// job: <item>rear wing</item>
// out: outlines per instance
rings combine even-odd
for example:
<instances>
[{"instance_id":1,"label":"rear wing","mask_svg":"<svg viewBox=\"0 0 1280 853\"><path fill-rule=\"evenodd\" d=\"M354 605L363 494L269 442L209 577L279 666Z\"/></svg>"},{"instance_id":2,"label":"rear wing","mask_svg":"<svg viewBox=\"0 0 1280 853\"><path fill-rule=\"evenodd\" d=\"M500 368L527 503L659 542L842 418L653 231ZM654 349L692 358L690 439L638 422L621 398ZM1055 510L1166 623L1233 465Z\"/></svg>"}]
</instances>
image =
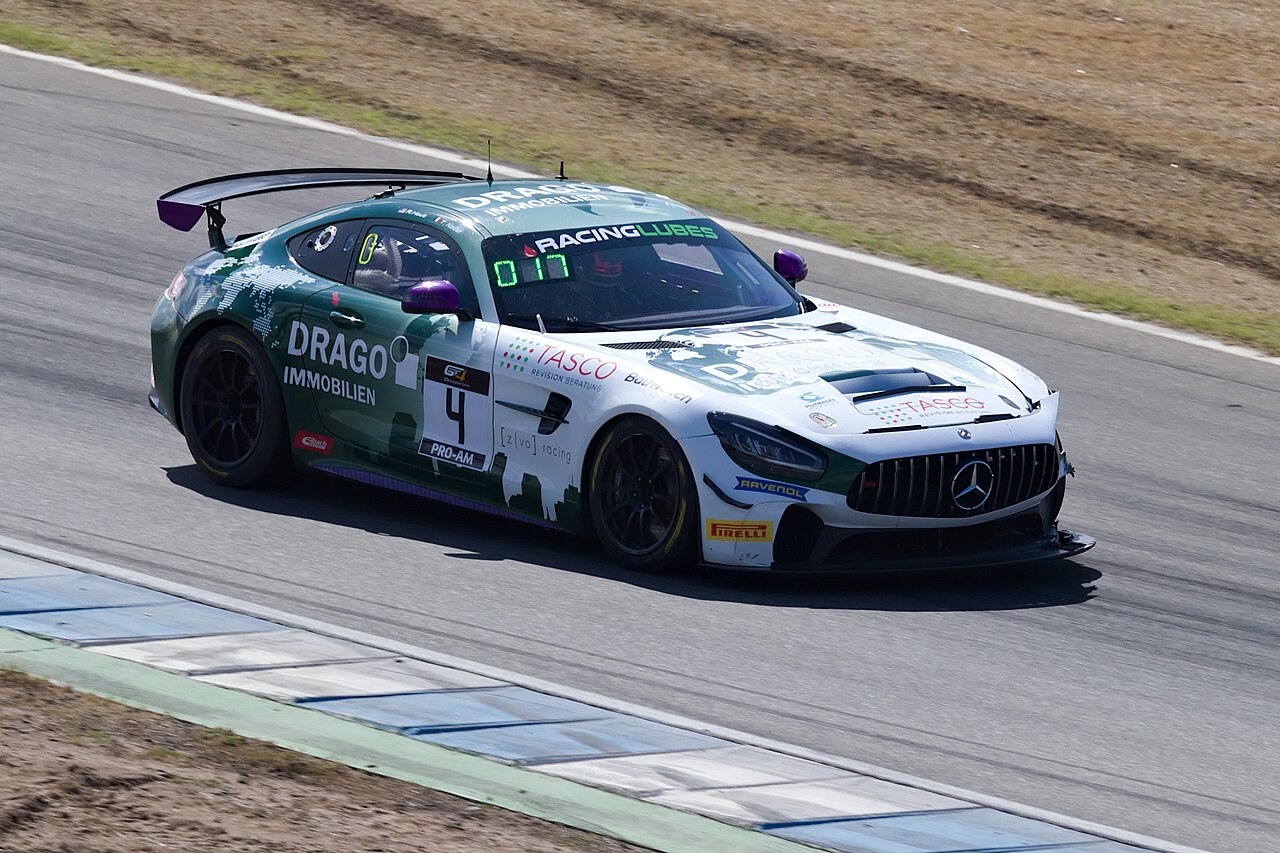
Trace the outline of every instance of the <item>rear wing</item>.
<instances>
[{"instance_id":1,"label":"rear wing","mask_svg":"<svg viewBox=\"0 0 1280 853\"><path fill-rule=\"evenodd\" d=\"M278 170L234 174L192 183L169 191L157 199L158 215L162 222L180 231L190 231L203 215L207 215L210 247L224 251L228 246L221 230L226 221L220 210L221 202L231 199L279 191L347 186L386 186L390 189L478 180L479 178L460 173L411 170L337 169L313 169L309 170Z\"/></svg>"}]
</instances>

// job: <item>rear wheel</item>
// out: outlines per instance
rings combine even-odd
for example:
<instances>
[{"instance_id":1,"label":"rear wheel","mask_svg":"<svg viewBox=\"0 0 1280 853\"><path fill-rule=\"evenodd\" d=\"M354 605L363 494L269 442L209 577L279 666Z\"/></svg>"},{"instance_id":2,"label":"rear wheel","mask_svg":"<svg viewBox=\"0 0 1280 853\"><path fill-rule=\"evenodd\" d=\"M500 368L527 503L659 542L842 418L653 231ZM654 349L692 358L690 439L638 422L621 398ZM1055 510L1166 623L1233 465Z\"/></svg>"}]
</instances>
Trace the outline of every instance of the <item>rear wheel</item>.
<instances>
[{"instance_id":1,"label":"rear wheel","mask_svg":"<svg viewBox=\"0 0 1280 853\"><path fill-rule=\"evenodd\" d=\"M695 554L699 517L697 495L689 465L677 443L660 426L645 417L631 416L614 423L603 436L590 468L589 503L592 525L599 540L612 557L629 568L652 573L669 573L689 567Z\"/></svg>"},{"instance_id":2,"label":"rear wheel","mask_svg":"<svg viewBox=\"0 0 1280 853\"><path fill-rule=\"evenodd\" d=\"M269 358L257 341L240 327L224 326L212 330L197 342L184 368L180 394L183 431L194 460L215 483L235 487L261 487L282 481L292 470L282 395Z\"/></svg>"}]
</instances>

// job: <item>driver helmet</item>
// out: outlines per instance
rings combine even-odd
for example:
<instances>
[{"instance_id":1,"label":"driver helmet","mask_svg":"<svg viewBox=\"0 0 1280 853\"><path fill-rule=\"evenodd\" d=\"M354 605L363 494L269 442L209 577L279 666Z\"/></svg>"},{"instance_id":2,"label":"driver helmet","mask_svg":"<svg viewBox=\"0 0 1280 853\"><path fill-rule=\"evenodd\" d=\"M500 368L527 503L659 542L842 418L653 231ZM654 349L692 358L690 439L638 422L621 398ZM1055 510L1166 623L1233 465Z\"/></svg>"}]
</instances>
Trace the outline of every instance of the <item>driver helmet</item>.
<instances>
[{"instance_id":1,"label":"driver helmet","mask_svg":"<svg viewBox=\"0 0 1280 853\"><path fill-rule=\"evenodd\" d=\"M621 282L624 270L624 263L616 257L604 252L595 252L583 258L583 278L589 282L600 286L611 287Z\"/></svg>"}]
</instances>

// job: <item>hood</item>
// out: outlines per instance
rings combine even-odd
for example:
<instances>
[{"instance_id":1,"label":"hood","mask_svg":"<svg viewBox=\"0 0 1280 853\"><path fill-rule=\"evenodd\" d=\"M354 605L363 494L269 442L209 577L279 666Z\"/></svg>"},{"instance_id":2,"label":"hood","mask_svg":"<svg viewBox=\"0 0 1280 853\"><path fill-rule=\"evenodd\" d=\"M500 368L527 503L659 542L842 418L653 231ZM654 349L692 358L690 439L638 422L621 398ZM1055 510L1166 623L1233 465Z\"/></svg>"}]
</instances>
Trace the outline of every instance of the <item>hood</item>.
<instances>
[{"instance_id":1,"label":"hood","mask_svg":"<svg viewBox=\"0 0 1280 853\"><path fill-rule=\"evenodd\" d=\"M1014 382L974 352L920 330L920 337L910 339L859 328L828 313L816 312L784 320L765 321L737 326L715 326L633 334L601 345L645 361L652 370L675 376L700 386L744 398L737 410L758 409L771 422L811 435L852 434L949 426L1021 417L1037 407ZM893 323L896 333L909 328Z\"/></svg>"}]
</instances>

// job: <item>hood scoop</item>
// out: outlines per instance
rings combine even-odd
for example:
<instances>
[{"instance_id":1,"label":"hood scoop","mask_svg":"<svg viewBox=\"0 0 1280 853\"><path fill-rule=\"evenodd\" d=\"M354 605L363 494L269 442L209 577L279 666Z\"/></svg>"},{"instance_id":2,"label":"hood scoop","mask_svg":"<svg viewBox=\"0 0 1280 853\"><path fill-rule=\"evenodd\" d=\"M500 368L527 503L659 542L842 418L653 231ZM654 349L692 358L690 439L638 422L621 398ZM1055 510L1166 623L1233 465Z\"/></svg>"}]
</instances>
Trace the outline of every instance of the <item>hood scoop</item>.
<instances>
[{"instance_id":1,"label":"hood scoop","mask_svg":"<svg viewBox=\"0 0 1280 853\"><path fill-rule=\"evenodd\" d=\"M827 382L841 395L856 398L866 395L876 395L910 391L917 388L935 390L942 385L950 389L965 390L962 386L955 386L945 379L917 368L899 368L880 370L861 370L824 374L820 378Z\"/></svg>"}]
</instances>

